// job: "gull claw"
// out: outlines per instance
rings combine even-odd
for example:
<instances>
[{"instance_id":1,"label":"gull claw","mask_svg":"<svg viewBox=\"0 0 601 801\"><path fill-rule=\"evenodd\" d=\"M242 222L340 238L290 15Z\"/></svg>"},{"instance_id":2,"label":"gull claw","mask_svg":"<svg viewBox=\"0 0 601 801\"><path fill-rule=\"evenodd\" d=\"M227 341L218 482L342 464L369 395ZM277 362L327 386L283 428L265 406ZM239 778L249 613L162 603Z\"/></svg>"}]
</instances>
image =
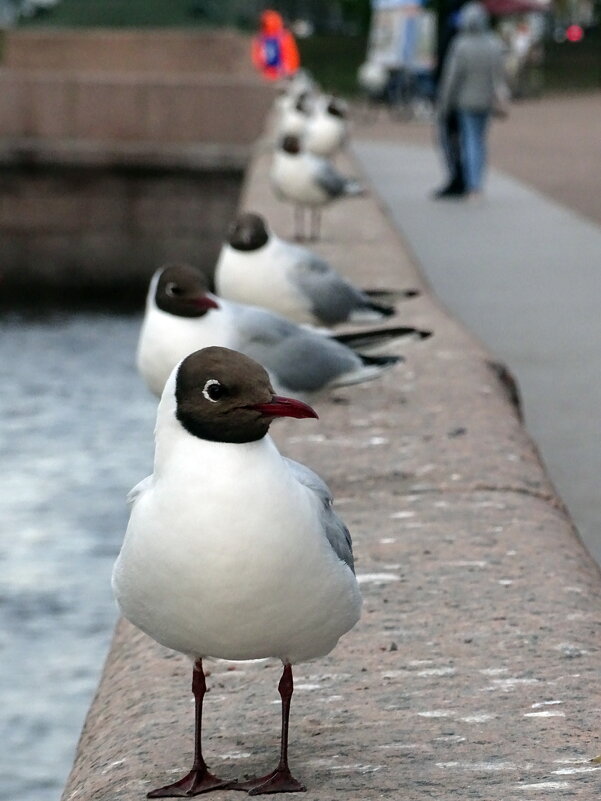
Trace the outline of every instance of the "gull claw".
<instances>
[{"instance_id":1,"label":"gull claw","mask_svg":"<svg viewBox=\"0 0 601 801\"><path fill-rule=\"evenodd\" d=\"M288 769L279 768L266 775L261 777L257 777L244 782L240 782L230 789L247 791L249 795L253 795L284 792L306 792L306 787L292 776Z\"/></svg>"},{"instance_id":2,"label":"gull claw","mask_svg":"<svg viewBox=\"0 0 601 801\"><path fill-rule=\"evenodd\" d=\"M219 789L235 789L235 781L222 780L205 769L201 770L196 769L192 769L186 776L174 783L149 792L146 798L190 797Z\"/></svg>"}]
</instances>

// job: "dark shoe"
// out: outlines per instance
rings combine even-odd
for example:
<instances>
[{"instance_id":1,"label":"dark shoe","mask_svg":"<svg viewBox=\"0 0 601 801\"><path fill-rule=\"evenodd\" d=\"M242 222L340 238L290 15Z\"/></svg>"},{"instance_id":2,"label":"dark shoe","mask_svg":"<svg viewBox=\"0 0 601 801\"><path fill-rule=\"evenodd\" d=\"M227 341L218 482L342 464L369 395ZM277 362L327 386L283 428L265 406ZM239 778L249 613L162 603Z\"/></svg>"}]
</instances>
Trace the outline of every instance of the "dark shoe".
<instances>
[{"instance_id":1,"label":"dark shoe","mask_svg":"<svg viewBox=\"0 0 601 801\"><path fill-rule=\"evenodd\" d=\"M435 191L432 195L433 199L442 199L456 197L462 197L465 193L465 188L456 184L449 184L449 185L439 190Z\"/></svg>"}]
</instances>

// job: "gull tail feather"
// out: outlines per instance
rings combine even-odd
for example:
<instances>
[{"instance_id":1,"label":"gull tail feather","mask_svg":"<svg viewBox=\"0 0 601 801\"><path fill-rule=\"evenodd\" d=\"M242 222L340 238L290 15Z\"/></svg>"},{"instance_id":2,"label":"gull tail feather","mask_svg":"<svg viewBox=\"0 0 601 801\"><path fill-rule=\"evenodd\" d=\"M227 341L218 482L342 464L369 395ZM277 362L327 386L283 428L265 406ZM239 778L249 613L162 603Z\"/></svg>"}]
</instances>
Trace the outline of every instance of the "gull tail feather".
<instances>
[{"instance_id":1,"label":"gull tail feather","mask_svg":"<svg viewBox=\"0 0 601 801\"><path fill-rule=\"evenodd\" d=\"M403 289L396 290L392 289L366 288L362 288L363 293L373 300L374 302L391 303L404 299L409 299L420 296L421 292L419 289L412 288L403 290Z\"/></svg>"},{"instance_id":2,"label":"gull tail feather","mask_svg":"<svg viewBox=\"0 0 601 801\"><path fill-rule=\"evenodd\" d=\"M431 336L432 332L428 330L422 330L411 327L400 326L380 329L373 329L362 332L353 332L349 333L335 334L332 338L355 350L371 349L382 346L400 339L413 339L422 340Z\"/></svg>"},{"instance_id":3,"label":"gull tail feather","mask_svg":"<svg viewBox=\"0 0 601 801\"><path fill-rule=\"evenodd\" d=\"M381 304L371 301L353 310L349 318L351 322L359 322L363 321L367 322L380 320L391 316L395 314L396 310L393 306Z\"/></svg>"},{"instance_id":4,"label":"gull tail feather","mask_svg":"<svg viewBox=\"0 0 601 801\"><path fill-rule=\"evenodd\" d=\"M404 361L404 357L394 355L374 356L370 356L363 354L358 354L361 359L362 363L361 367L351 372L340 375L330 386L335 387L346 386L378 378L384 372L393 367L398 363Z\"/></svg>"},{"instance_id":5,"label":"gull tail feather","mask_svg":"<svg viewBox=\"0 0 601 801\"><path fill-rule=\"evenodd\" d=\"M359 355L362 361L365 366L390 367L400 362L405 362L405 357L398 355L376 355L372 356L362 353L357 355Z\"/></svg>"}]
</instances>

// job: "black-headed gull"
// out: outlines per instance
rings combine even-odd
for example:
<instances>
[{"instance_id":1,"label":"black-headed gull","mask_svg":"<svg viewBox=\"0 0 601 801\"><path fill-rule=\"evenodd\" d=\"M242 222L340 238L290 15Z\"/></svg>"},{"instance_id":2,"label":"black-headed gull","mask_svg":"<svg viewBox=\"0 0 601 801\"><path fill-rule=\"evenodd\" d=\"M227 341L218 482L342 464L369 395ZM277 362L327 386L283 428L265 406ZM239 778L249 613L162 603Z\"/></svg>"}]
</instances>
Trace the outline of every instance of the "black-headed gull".
<instances>
[{"instance_id":1,"label":"black-headed gull","mask_svg":"<svg viewBox=\"0 0 601 801\"><path fill-rule=\"evenodd\" d=\"M315 99L319 93L318 86L308 73L302 70L298 70L293 76L286 77L277 87L277 96L274 105L276 128L280 122L283 115L295 105L301 96L304 96L303 103L303 111L309 112L313 105Z\"/></svg>"},{"instance_id":2,"label":"black-headed gull","mask_svg":"<svg viewBox=\"0 0 601 801\"><path fill-rule=\"evenodd\" d=\"M239 215L230 227L228 238L222 247L215 269L215 286L219 295L229 300L268 308L298 323L331 326L344 322L372 322L384 319L395 313L394 306L379 302L343 278L322 258L308 248L279 238L269 227L264 217L251 211ZM404 297L413 297L419 293L415 290L406 290Z\"/></svg>"},{"instance_id":3,"label":"black-headed gull","mask_svg":"<svg viewBox=\"0 0 601 801\"><path fill-rule=\"evenodd\" d=\"M283 137L289 135L302 136L311 111L312 103L312 95L308 92L304 91L296 96L286 96L280 103L278 109L278 114L276 122L276 137Z\"/></svg>"},{"instance_id":4,"label":"black-headed gull","mask_svg":"<svg viewBox=\"0 0 601 801\"><path fill-rule=\"evenodd\" d=\"M333 157L346 143L349 135L348 108L345 102L335 97L321 96L313 109L307 116L302 134L302 140L304 148L314 154L328 158Z\"/></svg>"},{"instance_id":5,"label":"black-headed gull","mask_svg":"<svg viewBox=\"0 0 601 801\"><path fill-rule=\"evenodd\" d=\"M362 331L349 334L328 335L294 323L279 315L261 308L227 301L208 292L206 278L197 270L187 265L169 265L156 272L151 281L137 351L137 366L149 388L159 396L171 371L179 361L193 351L213 345L232 348L256 360L267 369L278 391L303 398L328 389L374 379L403 358L395 355L365 355L354 350L355 342L359 343L362 350L371 350L383 343L403 337L426 337L430 333L406 327Z\"/></svg>"},{"instance_id":6,"label":"black-headed gull","mask_svg":"<svg viewBox=\"0 0 601 801\"><path fill-rule=\"evenodd\" d=\"M361 195L364 191L362 185L355 179L341 174L329 160L304 150L301 145L301 139L297 136L285 136L274 151L270 172L270 179L275 192L280 199L295 205L295 239L305 239L304 211L309 208L311 215L309 239L319 239L321 208L336 199Z\"/></svg>"},{"instance_id":7,"label":"black-headed gull","mask_svg":"<svg viewBox=\"0 0 601 801\"><path fill-rule=\"evenodd\" d=\"M195 756L191 771L177 782L147 794L150 798L193 795L233 784L210 773L202 755L201 736L202 703L206 688L202 659L250 660L268 657L280 658L284 667L279 689L283 705L280 762L272 773L234 786L254 794L301 791L305 789L289 772L287 754L288 728L293 664L328 654L360 618L361 598L354 572L351 540L348 530L332 509L332 496L323 481L307 467L281 456L267 432L275 417L318 417L312 408L297 400L275 396L267 374L259 364L237 352L214 346L191 354L172 371L158 407L154 473L131 491L133 505L122 549L113 570L113 591L124 616L159 643L193 659L193 690L196 705Z\"/></svg>"}]
</instances>

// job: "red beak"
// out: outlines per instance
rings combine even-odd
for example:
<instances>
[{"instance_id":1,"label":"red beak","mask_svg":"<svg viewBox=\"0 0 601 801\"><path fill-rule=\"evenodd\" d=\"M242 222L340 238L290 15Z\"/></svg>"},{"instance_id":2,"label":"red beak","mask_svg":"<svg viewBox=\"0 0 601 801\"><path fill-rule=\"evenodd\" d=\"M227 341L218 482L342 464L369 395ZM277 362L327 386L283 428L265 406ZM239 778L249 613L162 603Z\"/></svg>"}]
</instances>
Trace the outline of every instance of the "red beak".
<instances>
[{"instance_id":1,"label":"red beak","mask_svg":"<svg viewBox=\"0 0 601 801\"><path fill-rule=\"evenodd\" d=\"M218 302L207 296L198 296L200 297L191 298L190 303L197 308L202 309L219 308Z\"/></svg>"},{"instance_id":2,"label":"red beak","mask_svg":"<svg viewBox=\"0 0 601 801\"><path fill-rule=\"evenodd\" d=\"M273 396L270 402L251 405L248 408L259 411L262 415L273 417L312 418L318 418L317 413L307 404L295 399L279 396Z\"/></svg>"}]
</instances>

